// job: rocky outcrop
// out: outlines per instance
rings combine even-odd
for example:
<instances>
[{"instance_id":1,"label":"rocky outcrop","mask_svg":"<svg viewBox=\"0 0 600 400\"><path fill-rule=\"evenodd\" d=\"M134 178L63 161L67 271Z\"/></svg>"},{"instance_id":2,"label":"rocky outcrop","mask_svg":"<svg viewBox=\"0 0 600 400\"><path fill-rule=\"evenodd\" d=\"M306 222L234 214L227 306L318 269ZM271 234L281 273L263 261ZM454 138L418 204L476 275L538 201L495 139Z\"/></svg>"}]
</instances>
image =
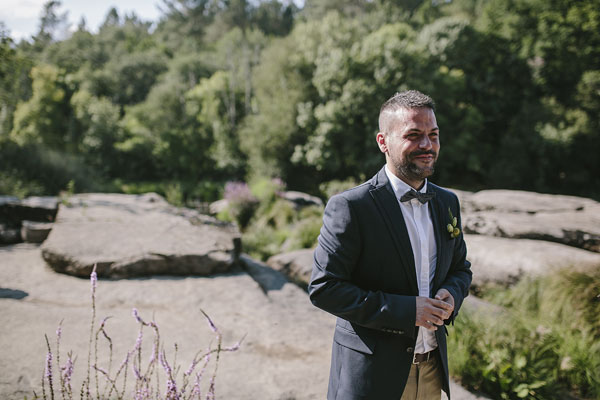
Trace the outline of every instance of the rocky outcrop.
<instances>
[{"instance_id":1,"label":"rocky outcrop","mask_svg":"<svg viewBox=\"0 0 600 400\"><path fill-rule=\"evenodd\" d=\"M520 239L534 239L555 242L596 252L600 252L600 204L594 200L570 196L542 194L530 192L505 190L487 190L476 193L459 192L463 213L463 228L465 233Z\"/></svg>"},{"instance_id":2,"label":"rocky outcrop","mask_svg":"<svg viewBox=\"0 0 600 400\"><path fill-rule=\"evenodd\" d=\"M306 193L295 191L286 191L281 194L282 198L290 202L297 208L308 206L323 206L323 201L319 198L315 196L310 195Z\"/></svg>"},{"instance_id":3,"label":"rocky outcrop","mask_svg":"<svg viewBox=\"0 0 600 400\"><path fill-rule=\"evenodd\" d=\"M24 242L33 243L42 243L46 239L53 227L53 223L44 222L28 221L23 221L21 229L21 237Z\"/></svg>"},{"instance_id":4,"label":"rocky outcrop","mask_svg":"<svg viewBox=\"0 0 600 400\"><path fill-rule=\"evenodd\" d=\"M22 220L26 220L42 222L52 222L55 218L58 207L58 198L49 196L41 197L36 196L27 198L20 200L11 196L2 196L0 199L0 221L9 225L20 226Z\"/></svg>"},{"instance_id":5,"label":"rocky outcrop","mask_svg":"<svg viewBox=\"0 0 600 400\"><path fill-rule=\"evenodd\" d=\"M519 280L524 276L540 276L561 269L566 269L582 272L600 268L600 254L561 244L538 240L520 239L514 239L476 235L465 235L468 252L468 259L472 263L473 279L472 285L476 287L492 283L508 286Z\"/></svg>"},{"instance_id":6,"label":"rocky outcrop","mask_svg":"<svg viewBox=\"0 0 600 400\"><path fill-rule=\"evenodd\" d=\"M83 277L89 276L93 265L97 265L98 275L102 277L124 278L162 274L175 275L208 275L229 271L238 261L240 248L239 235L235 228L189 209L181 209L171 206L159 195L151 193L142 195L102 194L84 194L72 196L67 205L61 205L52 231L43 245L42 254L47 263L56 271Z\"/></svg>"},{"instance_id":7,"label":"rocky outcrop","mask_svg":"<svg viewBox=\"0 0 600 400\"><path fill-rule=\"evenodd\" d=\"M272 268L284 274L292 281L302 286L307 286L310 280L312 270L314 249L302 249L298 250L279 254L271 257L267 260L267 264Z\"/></svg>"},{"instance_id":8,"label":"rocky outcrop","mask_svg":"<svg viewBox=\"0 0 600 400\"><path fill-rule=\"evenodd\" d=\"M99 280L96 293L96 313L98 322L108 315L106 330L112 339L113 351L113 369L135 345L139 328L131 314L136 307L143 319L157 321L169 363L174 359L174 343L179 347L176 364L182 368L176 379L182 383L182 372L188 368L196 352L216 347L217 343L200 310L204 310L223 334L223 346L230 347L243 338L239 351L221 353L216 380L216 398L231 400L263 399L268 400L286 399L307 400L325 398L335 318L313 306L304 291L264 264L245 257L244 268L210 277L150 277L145 279ZM6 290L0 292L0 317L0 325L4 327L0 342L3 346L0 368L0 399L31 399L33 391L41 394L41 380L46 352L44 337L45 332L54 346L56 328L62 320L61 364L65 363L67 352L72 350L76 359L73 386L79 388L85 376L91 311L90 281L56 273L46 266L36 245L18 244L0 249L0 281ZM146 366L153 343L152 329L145 329L143 337L143 362ZM109 352L107 342L101 336L98 349L100 366L107 369ZM215 357L211 359L201 381L208 384L213 372ZM134 398L134 384L128 382L125 399ZM165 375L160 367L160 392L164 393L166 386ZM134 376L130 368L128 377ZM201 371L201 363L195 371Z\"/></svg>"},{"instance_id":9,"label":"rocky outcrop","mask_svg":"<svg viewBox=\"0 0 600 400\"><path fill-rule=\"evenodd\" d=\"M52 227L51 222L54 221L58 207L58 198L49 196L45 197L29 197L21 200L13 196L0 196L0 244L10 244L30 240L39 240L45 235L41 231L41 225L32 226L32 224L41 223L45 223L43 230L47 233ZM24 220L29 222L24 224Z\"/></svg>"}]
</instances>

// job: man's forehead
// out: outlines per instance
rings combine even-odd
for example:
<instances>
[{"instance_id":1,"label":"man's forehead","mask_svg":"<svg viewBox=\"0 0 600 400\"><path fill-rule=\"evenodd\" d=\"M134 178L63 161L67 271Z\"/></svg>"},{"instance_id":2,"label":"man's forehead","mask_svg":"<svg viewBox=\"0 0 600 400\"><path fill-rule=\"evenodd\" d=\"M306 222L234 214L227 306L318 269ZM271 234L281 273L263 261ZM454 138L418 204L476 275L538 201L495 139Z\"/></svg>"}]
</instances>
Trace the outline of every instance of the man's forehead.
<instances>
[{"instance_id":1,"label":"man's forehead","mask_svg":"<svg viewBox=\"0 0 600 400\"><path fill-rule=\"evenodd\" d=\"M398 127L398 124L405 125L419 125L424 123L428 125L433 125L437 128L437 124L434 111L428 107L419 107L417 108L399 108L395 110L390 110L384 113L384 118L387 120L388 126Z\"/></svg>"}]
</instances>

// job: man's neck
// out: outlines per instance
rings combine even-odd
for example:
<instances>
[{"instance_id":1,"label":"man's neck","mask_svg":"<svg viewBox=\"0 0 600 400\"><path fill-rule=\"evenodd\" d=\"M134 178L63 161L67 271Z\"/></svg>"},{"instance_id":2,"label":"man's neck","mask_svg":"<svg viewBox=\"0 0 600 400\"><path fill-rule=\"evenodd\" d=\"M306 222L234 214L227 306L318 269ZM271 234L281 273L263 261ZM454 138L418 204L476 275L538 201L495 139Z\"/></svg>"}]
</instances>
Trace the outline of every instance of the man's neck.
<instances>
[{"instance_id":1,"label":"man's neck","mask_svg":"<svg viewBox=\"0 0 600 400\"><path fill-rule=\"evenodd\" d=\"M427 183L427 179L423 179L420 184L414 180L413 184L400 176L399 176L393 171L389 168L389 164L386 164L385 169L389 179L392 183L394 190L401 190L402 192L401 194L408 190L407 186L417 191L421 191L426 183Z\"/></svg>"},{"instance_id":2,"label":"man's neck","mask_svg":"<svg viewBox=\"0 0 600 400\"><path fill-rule=\"evenodd\" d=\"M421 190L423 187L426 181L425 179L417 180L415 180L411 179L403 174L399 171L395 171L394 169L390 168L390 164L387 164L387 168L388 172L392 173L393 175L417 191Z\"/></svg>"}]
</instances>

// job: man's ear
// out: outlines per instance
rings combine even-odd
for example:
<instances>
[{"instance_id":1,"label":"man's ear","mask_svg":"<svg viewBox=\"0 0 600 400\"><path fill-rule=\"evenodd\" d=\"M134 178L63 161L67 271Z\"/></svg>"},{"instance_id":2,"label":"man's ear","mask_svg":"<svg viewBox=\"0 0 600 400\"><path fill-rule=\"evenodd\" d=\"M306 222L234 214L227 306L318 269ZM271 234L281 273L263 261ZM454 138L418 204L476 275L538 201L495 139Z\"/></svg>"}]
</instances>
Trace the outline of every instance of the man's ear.
<instances>
[{"instance_id":1,"label":"man's ear","mask_svg":"<svg viewBox=\"0 0 600 400\"><path fill-rule=\"evenodd\" d=\"M381 152L385 154L388 150L387 148L386 137L384 133L380 132L378 132L376 136L376 140L379 148Z\"/></svg>"}]
</instances>

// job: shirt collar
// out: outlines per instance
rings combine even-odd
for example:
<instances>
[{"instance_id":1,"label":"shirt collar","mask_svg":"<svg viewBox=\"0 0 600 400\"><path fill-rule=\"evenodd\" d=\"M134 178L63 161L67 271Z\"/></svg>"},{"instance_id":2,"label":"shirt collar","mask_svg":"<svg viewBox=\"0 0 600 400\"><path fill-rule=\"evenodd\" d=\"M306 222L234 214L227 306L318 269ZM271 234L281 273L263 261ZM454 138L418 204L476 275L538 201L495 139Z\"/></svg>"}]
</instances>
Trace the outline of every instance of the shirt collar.
<instances>
[{"instance_id":1,"label":"shirt collar","mask_svg":"<svg viewBox=\"0 0 600 400\"><path fill-rule=\"evenodd\" d=\"M393 174L386 164L385 167L385 172L391 184L395 194L399 200L403 195L411 190L415 190L411 186ZM426 177L423 187L417 192L423 193L427 193L427 186L428 182Z\"/></svg>"}]
</instances>

